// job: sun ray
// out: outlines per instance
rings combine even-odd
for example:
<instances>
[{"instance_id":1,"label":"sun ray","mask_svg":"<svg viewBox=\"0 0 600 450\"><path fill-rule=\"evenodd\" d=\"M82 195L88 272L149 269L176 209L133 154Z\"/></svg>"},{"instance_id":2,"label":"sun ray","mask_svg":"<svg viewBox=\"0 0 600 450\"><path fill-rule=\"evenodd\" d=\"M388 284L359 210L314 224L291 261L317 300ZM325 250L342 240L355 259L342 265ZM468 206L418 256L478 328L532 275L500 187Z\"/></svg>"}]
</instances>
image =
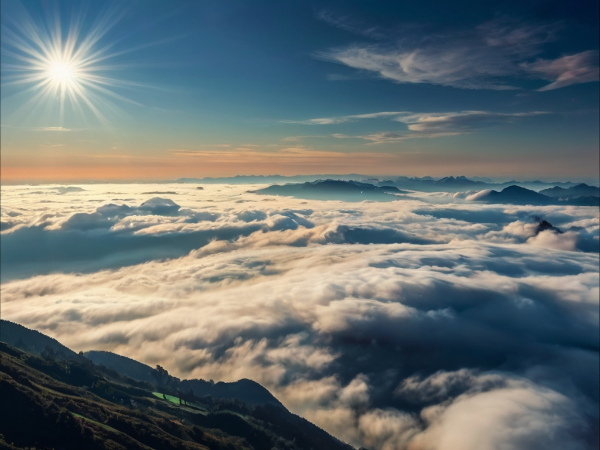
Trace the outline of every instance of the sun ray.
<instances>
[{"instance_id":1,"label":"sun ray","mask_svg":"<svg viewBox=\"0 0 600 450\"><path fill-rule=\"evenodd\" d=\"M108 32L123 16L124 10L112 9L99 16L83 35L83 11L71 16L67 26L63 26L57 9L51 10L45 17L43 23L36 23L22 6L20 20L12 22L19 23L11 28L7 27L2 30L2 86L27 86L19 93L32 95L17 109L16 114L30 110L46 111L49 115L54 108L60 126L64 121L67 110L71 110L84 120L87 113L91 113L94 117L104 124L108 123L107 117L100 109L119 110L108 99L139 105L140 104L116 92L116 88L137 87L141 84L122 81L107 75L109 71L119 68L118 64L111 65L106 62L131 50L114 51L115 42L104 42Z\"/></svg>"}]
</instances>

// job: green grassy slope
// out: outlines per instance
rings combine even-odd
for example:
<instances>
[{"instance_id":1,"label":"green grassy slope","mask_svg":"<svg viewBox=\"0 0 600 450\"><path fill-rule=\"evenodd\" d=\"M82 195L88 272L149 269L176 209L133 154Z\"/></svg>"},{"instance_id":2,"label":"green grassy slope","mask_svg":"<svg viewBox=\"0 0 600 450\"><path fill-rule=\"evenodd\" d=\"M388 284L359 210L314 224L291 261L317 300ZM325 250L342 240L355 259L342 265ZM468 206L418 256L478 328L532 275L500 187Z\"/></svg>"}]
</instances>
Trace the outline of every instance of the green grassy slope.
<instances>
[{"instance_id":1,"label":"green grassy slope","mask_svg":"<svg viewBox=\"0 0 600 450\"><path fill-rule=\"evenodd\" d=\"M46 354L40 357L0 342L0 448L75 449L178 449L182 450L203 449L280 449L299 450L352 449L309 422L276 405L250 405L235 399L216 399L210 396L200 397L189 391L183 392L176 388L153 385L126 377L109 368L95 365L88 359L79 355L69 360Z\"/></svg>"}]
</instances>

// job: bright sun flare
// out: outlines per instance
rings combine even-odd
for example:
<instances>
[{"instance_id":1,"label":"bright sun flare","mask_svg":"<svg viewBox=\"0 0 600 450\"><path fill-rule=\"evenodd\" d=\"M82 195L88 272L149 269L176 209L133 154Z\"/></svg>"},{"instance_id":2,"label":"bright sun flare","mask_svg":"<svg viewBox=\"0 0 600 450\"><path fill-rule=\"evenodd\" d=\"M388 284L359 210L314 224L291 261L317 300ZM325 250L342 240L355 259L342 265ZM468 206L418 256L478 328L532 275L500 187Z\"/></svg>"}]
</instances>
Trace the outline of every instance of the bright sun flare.
<instances>
[{"instance_id":1,"label":"bright sun flare","mask_svg":"<svg viewBox=\"0 0 600 450\"><path fill-rule=\"evenodd\" d=\"M68 84L76 81L77 77L77 70L75 66L70 62L58 61L50 62L46 75L53 83L58 83L62 89Z\"/></svg>"},{"instance_id":2,"label":"bright sun flare","mask_svg":"<svg viewBox=\"0 0 600 450\"><path fill-rule=\"evenodd\" d=\"M9 75L3 75L3 85L30 85L24 92L30 94L30 98L18 111L46 111L59 122L63 121L65 111L69 105L78 117L82 117L85 109L92 112L100 121L107 123L107 119L100 110L104 109L108 112L119 112L118 108L107 100L110 98L123 101L130 101L113 91L118 87L130 86L134 84L106 76L107 72L117 66L106 64L112 57L128 52L124 50L109 54L112 45L109 41L101 46L100 41L117 20L117 13L108 13L93 24L86 35L79 34L83 24L75 20L67 27L61 27L58 16L44 26L34 23L30 17L24 15L18 26L3 30L2 42L3 68ZM12 60L5 63L4 57Z\"/></svg>"}]
</instances>

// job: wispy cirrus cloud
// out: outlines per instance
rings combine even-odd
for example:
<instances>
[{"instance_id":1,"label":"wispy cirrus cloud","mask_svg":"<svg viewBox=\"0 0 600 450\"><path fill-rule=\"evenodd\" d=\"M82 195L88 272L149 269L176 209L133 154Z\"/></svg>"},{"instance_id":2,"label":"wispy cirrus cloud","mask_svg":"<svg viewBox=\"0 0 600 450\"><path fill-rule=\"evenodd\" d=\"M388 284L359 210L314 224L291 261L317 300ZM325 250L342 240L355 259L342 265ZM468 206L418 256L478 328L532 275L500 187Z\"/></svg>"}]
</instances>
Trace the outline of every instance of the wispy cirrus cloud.
<instances>
[{"instance_id":1,"label":"wispy cirrus cloud","mask_svg":"<svg viewBox=\"0 0 600 450\"><path fill-rule=\"evenodd\" d=\"M359 139L367 141L374 144L397 143L408 139L423 138L434 138L448 136L454 136L465 133L457 132L448 132L426 133L409 133L387 132L379 132L363 135L349 135L337 133L331 136L338 139Z\"/></svg>"},{"instance_id":2,"label":"wispy cirrus cloud","mask_svg":"<svg viewBox=\"0 0 600 450\"><path fill-rule=\"evenodd\" d=\"M433 113L415 114L395 117L393 120L406 124L409 130L415 132L440 132L444 133L451 132L467 132L476 130L501 124L510 123L520 118L549 114L545 111L520 112L512 113L504 113L485 111L460 111L462 112Z\"/></svg>"},{"instance_id":3,"label":"wispy cirrus cloud","mask_svg":"<svg viewBox=\"0 0 600 450\"><path fill-rule=\"evenodd\" d=\"M42 147L51 148L63 147L65 146L64 144L52 143L45 143L41 144Z\"/></svg>"},{"instance_id":4,"label":"wispy cirrus cloud","mask_svg":"<svg viewBox=\"0 0 600 450\"><path fill-rule=\"evenodd\" d=\"M539 74L543 78L554 82L539 89L539 91L545 91L552 90L576 84L597 81L599 80L599 67L598 63L599 55L598 50L582 52L574 55L566 56L553 60L547 60L541 59L533 63L524 65L525 69L534 74Z\"/></svg>"},{"instance_id":5,"label":"wispy cirrus cloud","mask_svg":"<svg viewBox=\"0 0 600 450\"><path fill-rule=\"evenodd\" d=\"M34 130L39 131L52 131L63 132L74 131L73 129L67 128L60 126L58 127L39 127Z\"/></svg>"},{"instance_id":6,"label":"wispy cirrus cloud","mask_svg":"<svg viewBox=\"0 0 600 450\"><path fill-rule=\"evenodd\" d=\"M317 19L333 26L351 33L375 39L379 39L384 38L386 34L381 27L367 25L362 21L355 18L349 15L340 14L330 10L322 10L317 13Z\"/></svg>"},{"instance_id":7,"label":"wispy cirrus cloud","mask_svg":"<svg viewBox=\"0 0 600 450\"><path fill-rule=\"evenodd\" d=\"M384 131L362 135L349 135L341 133L331 134L333 138L344 139L349 138L365 140L375 144L397 142L408 139L450 136L474 132L486 128L511 123L522 118L551 114L546 111L538 111L507 113L484 111L458 111L454 112L428 113L400 112L385 112L357 115L313 119L291 122L308 125L328 125L344 123L361 119L386 117L393 121L402 123L406 125L408 131Z\"/></svg>"},{"instance_id":8,"label":"wispy cirrus cloud","mask_svg":"<svg viewBox=\"0 0 600 450\"><path fill-rule=\"evenodd\" d=\"M3 128L19 129L24 131L45 132L62 132L79 131L83 130L80 128L68 128L60 126L35 127L27 127L8 125L2 125Z\"/></svg>"},{"instance_id":9,"label":"wispy cirrus cloud","mask_svg":"<svg viewBox=\"0 0 600 450\"><path fill-rule=\"evenodd\" d=\"M423 33L422 37L400 36L383 44L357 43L320 52L316 57L371 73L398 83L425 83L467 89L484 89L503 90L518 89L514 82L519 78L535 78L555 81L550 85L540 90L547 90L598 80L597 52L591 51L551 60L530 61L541 54L544 43L554 40L558 26L552 25L524 24L504 18L483 24L471 30L442 34Z\"/></svg>"},{"instance_id":10,"label":"wispy cirrus cloud","mask_svg":"<svg viewBox=\"0 0 600 450\"><path fill-rule=\"evenodd\" d=\"M364 114L340 116L317 118L297 121L291 120L283 120L282 123L287 123L309 125L326 125L337 124L356 121L362 119L374 119L394 116L398 116L404 112L393 111L389 111L385 112L380 112Z\"/></svg>"}]
</instances>

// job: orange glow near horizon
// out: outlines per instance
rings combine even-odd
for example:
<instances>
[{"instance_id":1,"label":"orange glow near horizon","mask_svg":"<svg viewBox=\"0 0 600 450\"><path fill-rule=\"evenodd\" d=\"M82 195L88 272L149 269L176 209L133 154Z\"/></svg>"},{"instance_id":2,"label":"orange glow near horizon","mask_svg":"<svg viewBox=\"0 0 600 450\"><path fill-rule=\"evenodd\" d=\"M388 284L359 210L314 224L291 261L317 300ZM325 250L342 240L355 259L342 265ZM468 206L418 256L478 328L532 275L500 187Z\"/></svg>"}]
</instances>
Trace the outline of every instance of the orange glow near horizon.
<instances>
[{"instance_id":1,"label":"orange glow near horizon","mask_svg":"<svg viewBox=\"0 0 600 450\"><path fill-rule=\"evenodd\" d=\"M550 158L542 163L531 157L522 157L519 171L515 172L514 161L507 161L500 158L438 155L417 152L396 154L386 153L349 153L309 150L302 148L288 148L275 152L266 152L250 149L232 149L213 151L172 150L162 156L146 157L127 155L71 155L67 154L39 155L34 158L14 155L2 155L1 184L81 182L127 182L168 181L183 177L226 177L240 175L284 175L282 176L356 173L375 176L390 175L425 176L474 175L489 176L521 176L529 178L543 174L547 176L582 178L591 176L566 158L559 160Z\"/></svg>"}]
</instances>

